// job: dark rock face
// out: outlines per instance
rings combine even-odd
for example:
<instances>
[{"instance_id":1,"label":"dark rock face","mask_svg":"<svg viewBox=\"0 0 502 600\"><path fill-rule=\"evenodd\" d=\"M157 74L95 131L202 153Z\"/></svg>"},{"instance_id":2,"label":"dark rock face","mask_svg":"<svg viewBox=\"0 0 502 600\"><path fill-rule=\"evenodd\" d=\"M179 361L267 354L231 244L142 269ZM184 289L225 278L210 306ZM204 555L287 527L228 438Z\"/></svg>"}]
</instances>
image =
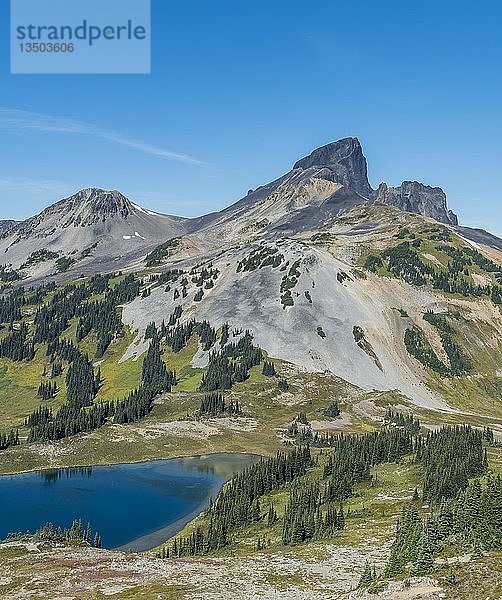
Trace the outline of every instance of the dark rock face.
<instances>
[{"instance_id":1,"label":"dark rock face","mask_svg":"<svg viewBox=\"0 0 502 600\"><path fill-rule=\"evenodd\" d=\"M99 221L103 221L110 217L119 217L125 219L132 213L132 206L130 201L118 191L111 191L94 188L89 188L80 191L70 197L59 202L55 206L60 211L75 215L73 225L78 226L87 226Z\"/></svg>"},{"instance_id":2,"label":"dark rock face","mask_svg":"<svg viewBox=\"0 0 502 600\"><path fill-rule=\"evenodd\" d=\"M300 169L306 170L314 168L321 171L322 178L338 183L350 188L364 198L369 199L375 194L368 181L367 172L367 164L359 140L355 138L345 138L314 150L311 154L295 163L293 170Z\"/></svg>"},{"instance_id":3,"label":"dark rock face","mask_svg":"<svg viewBox=\"0 0 502 600\"><path fill-rule=\"evenodd\" d=\"M11 220L0 220L0 236L1 236L7 233L20 222L17 221Z\"/></svg>"},{"instance_id":4,"label":"dark rock face","mask_svg":"<svg viewBox=\"0 0 502 600\"><path fill-rule=\"evenodd\" d=\"M386 204L396 207L403 211L421 214L447 224L458 225L458 218L452 211L447 208L446 194L441 188L428 186L415 181L405 181L398 187L388 187L386 183L381 183L374 197L374 202Z\"/></svg>"}]
</instances>

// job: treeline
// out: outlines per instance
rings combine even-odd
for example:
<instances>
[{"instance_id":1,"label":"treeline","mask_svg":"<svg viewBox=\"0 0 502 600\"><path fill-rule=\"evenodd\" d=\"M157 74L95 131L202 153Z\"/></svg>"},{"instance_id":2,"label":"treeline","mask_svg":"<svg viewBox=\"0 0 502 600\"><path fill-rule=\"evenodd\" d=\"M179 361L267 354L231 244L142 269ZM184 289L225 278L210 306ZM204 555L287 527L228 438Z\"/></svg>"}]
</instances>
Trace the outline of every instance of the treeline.
<instances>
[{"instance_id":1,"label":"treeline","mask_svg":"<svg viewBox=\"0 0 502 600\"><path fill-rule=\"evenodd\" d=\"M394 247L386 249L378 255L371 255L366 259L365 267L370 270L376 272L385 265L389 272L410 284L419 286L430 285L437 289L447 293L457 293L466 297L474 297L489 296L495 304L500 304L502 293L502 288L499 284L487 285L475 285L466 279L470 276L469 266L476 265L488 273L499 272L500 268L473 249L465 247L458 249L452 246L444 245L435 246L437 250L446 254L450 257L449 263L445 269L438 269L427 264L421 259L417 251L421 245L421 239L416 239L411 242L405 241Z\"/></svg>"},{"instance_id":2,"label":"treeline","mask_svg":"<svg viewBox=\"0 0 502 600\"><path fill-rule=\"evenodd\" d=\"M78 350L70 366L67 374L68 402L59 409L55 415L45 407L41 407L32 413L25 423L31 427L28 442L56 440L80 433L93 430L103 426L112 416L115 423L125 423L139 420L149 413L155 396L163 392L169 392L176 381L174 373L168 371L161 357L158 339L153 339L142 365L141 385L125 398L116 402L107 402L93 403L100 377L99 372L95 377L92 365ZM60 349L67 350L72 348L72 344L62 344Z\"/></svg>"},{"instance_id":3,"label":"treeline","mask_svg":"<svg viewBox=\"0 0 502 600\"><path fill-rule=\"evenodd\" d=\"M188 556L208 553L225 547L232 543L232 533L239 527L258 522L263 516L259 498L280 488L306 474L307 470L313 463L309 448L304 446L287 453L279 452L276 457L262 460L238 474L225 486L214 504L210 506L205 515L208 523L206 527L198 527L191 536L176 538L170 546L164 548L161 557Z\"/></svg>"},{"instance_id":4,"label":"treeline","mask_svg":"<svg viewBox=\"0 0 502 600\"><path fill-rule=\"evenodd\" d=\"M208 369L203 376L201 383L199 387L199 391L213 391L230 389L235 382L241 382L246 380L249 376L249 371L252 367L260 364L263 359L263 355L262 350L252 344L252 334L247 330L244 335L239 339L237 343L229 342L220 350L210 354Z\"/></svg>"},{"instance_id":5,"label":"treeline","mask_svg":"<svg viewBox=\"0 0 502 600\"><path fill-rule=\"evenodd\" d=\"M426 575L434 570L434 557L452 545L456 546L456 554L469 551L475 556L490 550L502 550L502 478L498 475L488 477L483 486L479 480L474 480L464 489L458 492L455 497L445 501L434 507L428 515L421 517L416 504L412 503L404 507L397 526L396 536L385 572L385 576L394 576L404 572L407 564L411 563L410 574L418 576Z\"/></svg>"}]
</instances>

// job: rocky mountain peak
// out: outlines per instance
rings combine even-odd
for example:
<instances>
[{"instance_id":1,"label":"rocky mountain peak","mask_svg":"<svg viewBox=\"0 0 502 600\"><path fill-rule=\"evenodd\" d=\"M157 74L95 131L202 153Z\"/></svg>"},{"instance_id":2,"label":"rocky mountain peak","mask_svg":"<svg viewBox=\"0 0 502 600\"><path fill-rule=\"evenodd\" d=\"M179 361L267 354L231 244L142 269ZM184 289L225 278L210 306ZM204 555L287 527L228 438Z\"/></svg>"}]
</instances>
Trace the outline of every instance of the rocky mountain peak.
<instances>
[{"instance_id":1,"label":"rocky mountain peak","mask_svg":"<svg viewBox=\"0 0 502 600\"><path fill-rule=\"evenodd\" d=\"M454 225L458 225L458 218L447 206L447 200L445 192L439 187L432 187L416 181L404 181L399 187L390 187L385 183L381 183L376 193L375 202L391 205L396 207L403 211L416 213L433 218L438 221L448 224Z\"/></svg>"},{"instance_id":2,"label":"rocky mountain peak","mask_svg":"<svg viewBox=\"0 0 502 600\"><path fill-rule=\"evenodd\" d=\"M119 192L115 190L110 191L98 188L86 188L67 198L62 200L53 206L57 210L67 212L71 212L76 215L85 213L89 216L93 215L100 219L111 217L118 217L127 218L133 211L133 205L129 199Z\"/></svg>"},{"instance_id":3,"label":"rocky mountain peak","mask_svg":"<svg viewBox=\"0 0 502 600\"><path fill-rule=\"evenodd\" d=\"M61 200L50 206L37 215L23 222L8 232L15 231L24 236L31 236L35 231L39 235L51 234L57 229L65 229L75 227L87 227L114 221L126 222L138 211L142 211L120 192L105 190L98 188L85 188L68 197Z\"/></svg>"},{"instance_id":4,"label":"rocky mountain peak","mask_svg":"<svg viewBox=\"0 0 502 600\"><path fill-rule=\"evenodd\" d=\"M321 172L322 177L352 189L364 198L369 199L374 193L368 181L366 159L363 154L361 145L358 139L354 137L349 137L328 144L316 149L309 155L296 162L293 169L314 169Z\"/></svg>"}]
</instances>

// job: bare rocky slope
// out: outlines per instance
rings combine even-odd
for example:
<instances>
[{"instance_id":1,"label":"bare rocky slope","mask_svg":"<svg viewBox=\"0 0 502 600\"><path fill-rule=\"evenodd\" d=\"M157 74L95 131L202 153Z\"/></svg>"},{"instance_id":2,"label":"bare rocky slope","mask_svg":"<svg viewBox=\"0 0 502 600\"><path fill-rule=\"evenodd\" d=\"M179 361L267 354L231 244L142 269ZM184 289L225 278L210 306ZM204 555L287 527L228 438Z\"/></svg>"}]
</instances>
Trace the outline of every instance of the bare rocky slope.
<instances>
[{"instance_id":1,"label":"bare rocky slope","mask_svg":"<svg viewBox=\"0 0 502 600\"><path fill-rule=\"evenodd\" d=\"M69 264L68 270L94 272L109 270L133 260L166 239L184 232L185 219L166 216L142 208L118 192L90 188L81 191L49 207L37 215L19 223L15 223L0 232L0 251L3 263L17 269L24 268L23 274L29 278L47 275L56 271L55 264L58 258L66 258Z\"/></svg>"},{"instance_id":2,"label":"bare rocky slope","mask_svg":"<svg viewBox=\"0 0 502 600\"><path fill-rule=\"evenodd\" d=\"M126 356L143 352L147 347L142 339L147 323L167 321L177 305L184 309L181 321L206 319L217 328L228 322L233 328L249 329L262 349L307 371L332 373L365 390L398 390L419 406L448 410L447 403L427 386L428 373L405 349L403 341L405 329L416 326L424 330L438 356L447 362L437 331L422 319L424 312L468 312L486 327L482 335L478 330L467 342L483 351L498 353L502 330L500 311L482 297L473 302L443 295L427 286L415 287L397 278L383 277L360 268L362 260L368 253L396 245L403 230L438 226L459 233L458 241L474 250L485 248L497 260L502 242L486 232L457 227L457 218L447 207L444 191L415 182L405 182L396 189L382 184L375 192L368 182L366 161L357 138L347 138L318 149L296 163L288 174L258 189L225 210L196 219L165 216L140 207L119 193L88 188L51 206L38 215L8 228L0 239L0 252L4 263L18 269L24 280L34 282L62 270L76 274L125 269L152 275L175 269L180 272L168 286L156 286L148 297L137 299L123 309L123 320L138 337ZM204 268L217 271L210 283L196 284L191 274ZM477 285L490 283L486 274L476 273L469 276ZM149 270L144 256L157 247L158 256ZM423 251L422 259L437 267L441 265L437 257ZM193 366L206 366L209 356L198 353Z\"/></svg>"}]
</instances>

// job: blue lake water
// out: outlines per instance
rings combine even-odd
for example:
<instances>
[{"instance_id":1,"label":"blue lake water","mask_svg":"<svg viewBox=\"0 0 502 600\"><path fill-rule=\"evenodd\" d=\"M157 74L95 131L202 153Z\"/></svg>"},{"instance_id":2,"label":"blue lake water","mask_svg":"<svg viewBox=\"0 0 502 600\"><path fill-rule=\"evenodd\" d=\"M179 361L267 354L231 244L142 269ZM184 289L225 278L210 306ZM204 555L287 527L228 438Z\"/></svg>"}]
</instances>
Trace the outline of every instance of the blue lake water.
<instances>
[{"instance_id":1,"label":"blue lake water","mask_svg":"<svg viewBox=\"0 0 502 600\"><path fill-rule=\"evenodd\" d=\"M35 531L41 526L49 522L62 527L69 527L73 519L78 518L85 524L90 521L93 531L100 532L103 547L144 550L154 547L181 529L183 525L207 506L210 497L216 497L223 484L240 470L257 461L257 456L239 454L214 454L212 455L137 463L38 471L21 474L0 476L0 539L4 539L9 533Z\"/></svg>"}]
</instances>

